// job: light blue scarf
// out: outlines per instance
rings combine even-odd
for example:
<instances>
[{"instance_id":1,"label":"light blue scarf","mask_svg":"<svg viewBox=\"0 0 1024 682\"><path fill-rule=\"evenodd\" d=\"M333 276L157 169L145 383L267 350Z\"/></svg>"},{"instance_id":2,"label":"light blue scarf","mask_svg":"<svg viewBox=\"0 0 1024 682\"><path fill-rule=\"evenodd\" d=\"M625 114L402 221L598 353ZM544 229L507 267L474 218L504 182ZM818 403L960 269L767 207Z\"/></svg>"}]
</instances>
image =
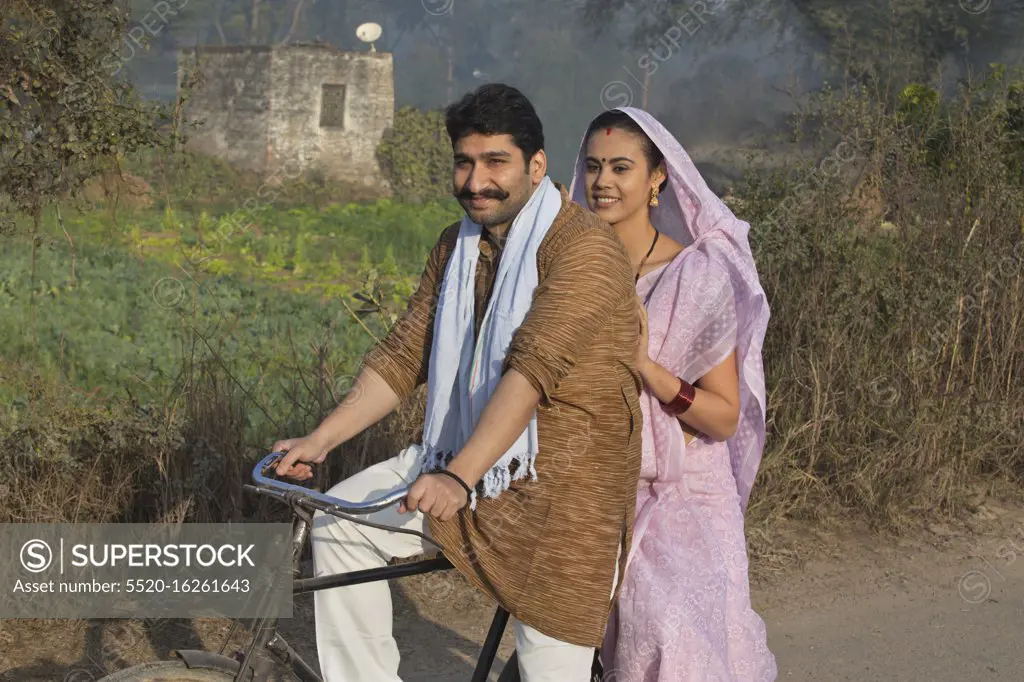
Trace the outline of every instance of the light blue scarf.
<instances>
[{"instance_id":1,"label":"light blue scarf","mask_svg":"<svg viewBox=\"0 0 1024 682\"><path fill-rule=\"evenodd\" d=\"M501 378L501 369L513 335L530 310L534 292L538 284L537 255L539 247L562 206L560 191L546 175L510 227L499 263L490 300L475 345L473 339L476 270L482 227L464 216L456 246L449 260L437 305L428 376L428 389L423 444L412 446L419 449L424 473L443 468L462 448L470 437ZM495 497L508 488L512 480L518 480L528 475L536 481L535 457L538 451L537 422L535 412L528 426L483 478L484 497ZM519 464L513 477L508 470L513 460ZM470 500L470 509L476 509L475 490Z\"/></svg>"}]
</instances>

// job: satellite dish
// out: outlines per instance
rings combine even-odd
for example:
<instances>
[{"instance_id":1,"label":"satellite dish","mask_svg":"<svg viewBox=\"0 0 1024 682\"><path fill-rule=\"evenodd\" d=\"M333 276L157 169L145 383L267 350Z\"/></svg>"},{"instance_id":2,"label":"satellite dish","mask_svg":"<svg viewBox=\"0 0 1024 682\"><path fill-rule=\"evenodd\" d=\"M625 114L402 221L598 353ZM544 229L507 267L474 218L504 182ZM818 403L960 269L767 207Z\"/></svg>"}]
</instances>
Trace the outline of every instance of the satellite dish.
<instances>
[{"instance_id":1,"label":"satellite dish","mask_svg":"<svg viewBox=\"0 0 1024 682\"><path fill-rule=\"evenodd\" d=\"M356 29L356 35L362 42L370 43L372 52L376 51L373 43L380 38L382 31L382 27L376 23L371 22L362 24Z\"/></svg>"}]
</instances>

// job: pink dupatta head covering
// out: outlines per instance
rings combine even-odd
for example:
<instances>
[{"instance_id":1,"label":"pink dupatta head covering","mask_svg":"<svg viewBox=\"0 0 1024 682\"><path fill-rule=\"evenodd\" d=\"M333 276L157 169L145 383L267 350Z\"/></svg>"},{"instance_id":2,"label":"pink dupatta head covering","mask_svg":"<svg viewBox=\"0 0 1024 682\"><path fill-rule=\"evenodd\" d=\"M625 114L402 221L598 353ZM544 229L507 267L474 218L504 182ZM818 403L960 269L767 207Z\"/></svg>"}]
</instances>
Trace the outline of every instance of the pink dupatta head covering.
<instances>
[{"instance_id":1,"label":"pink dupatta head covering","mask_svg":"<svg viewBox=\"0 0 1024 682\"><path fill-rule=\"evenodd\" d=\"M650 208L652 225L685 246L652 288L651 317L663 310L668 318L655 338L655 320L651 321L650 357L691 383L725 359L735 348L739 373L741 407L738 428L726 444L743 511L747 506L752 485L760 464L765 438L765 384L762 360L762 346L770 313L747 238L749 224L736 218L729 208L712 192L681 145L669 131L646 111L631 107L618 108L632 118L642 128L664 156L669 182L659 197L659 206ZM653 422L657 473L651 477L657 482L678 480L682 470L681 462L686 445L675 417L655 406L656 399L649 400L646 411ZM569 196L586 208L585 163L587 138L582 139Z\"/></svg>"}]
</instances>

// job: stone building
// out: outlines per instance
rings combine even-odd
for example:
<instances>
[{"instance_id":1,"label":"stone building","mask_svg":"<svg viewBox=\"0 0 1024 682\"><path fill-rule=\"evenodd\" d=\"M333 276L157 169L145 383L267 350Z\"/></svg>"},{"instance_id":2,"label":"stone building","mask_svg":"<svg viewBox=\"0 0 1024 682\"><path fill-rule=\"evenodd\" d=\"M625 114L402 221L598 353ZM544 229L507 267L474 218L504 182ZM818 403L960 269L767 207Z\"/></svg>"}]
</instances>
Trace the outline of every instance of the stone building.
<instances>
[{"instance_id":1,"label":"stone building","mask_svg":"<svg viewBox=\"0 0 1024 682\"><path fill-rule=\"evenodd\" d=\"M387 187L374 153L384 131L394 123L394 87L392 54L384 52L345 52L326 44L295 44L283 46L210 46L179 51L179 69L198 60L202 83L191 93L185 109L186 118L205 121L199 128L189 128L189 149L217 156L231 164L266 174L296 177L301 170L321 169L330 180L386 191Z\"/></svg>"}]
</instances>

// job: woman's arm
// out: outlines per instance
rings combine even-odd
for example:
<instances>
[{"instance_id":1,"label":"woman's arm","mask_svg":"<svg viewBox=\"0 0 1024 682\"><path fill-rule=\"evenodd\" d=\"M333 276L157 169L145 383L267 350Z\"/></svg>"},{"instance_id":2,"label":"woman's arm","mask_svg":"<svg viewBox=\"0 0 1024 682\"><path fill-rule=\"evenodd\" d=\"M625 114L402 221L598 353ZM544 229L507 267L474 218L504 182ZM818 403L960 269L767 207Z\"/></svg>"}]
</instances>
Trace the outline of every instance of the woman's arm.
<instances>
[{"instance_id":1,"label":"woman's arm","mask_svg":"<svg viewBox=\"0 0 1024 682\"><path fill-rule=\"evenodd\" d=\"M736 365L735 350L724 361L710 370L695 383L695 396L689 409L678 417L685 433L689 434L688 443L697 433L702 433L716 441L725 441L734 434L738 424L740 403L738 371ZM656 362L649 359L638 366L642 378L653 394L663 403L668 403L676 396L680 387L680 379Z\"/></svg>"}]
</instances>

